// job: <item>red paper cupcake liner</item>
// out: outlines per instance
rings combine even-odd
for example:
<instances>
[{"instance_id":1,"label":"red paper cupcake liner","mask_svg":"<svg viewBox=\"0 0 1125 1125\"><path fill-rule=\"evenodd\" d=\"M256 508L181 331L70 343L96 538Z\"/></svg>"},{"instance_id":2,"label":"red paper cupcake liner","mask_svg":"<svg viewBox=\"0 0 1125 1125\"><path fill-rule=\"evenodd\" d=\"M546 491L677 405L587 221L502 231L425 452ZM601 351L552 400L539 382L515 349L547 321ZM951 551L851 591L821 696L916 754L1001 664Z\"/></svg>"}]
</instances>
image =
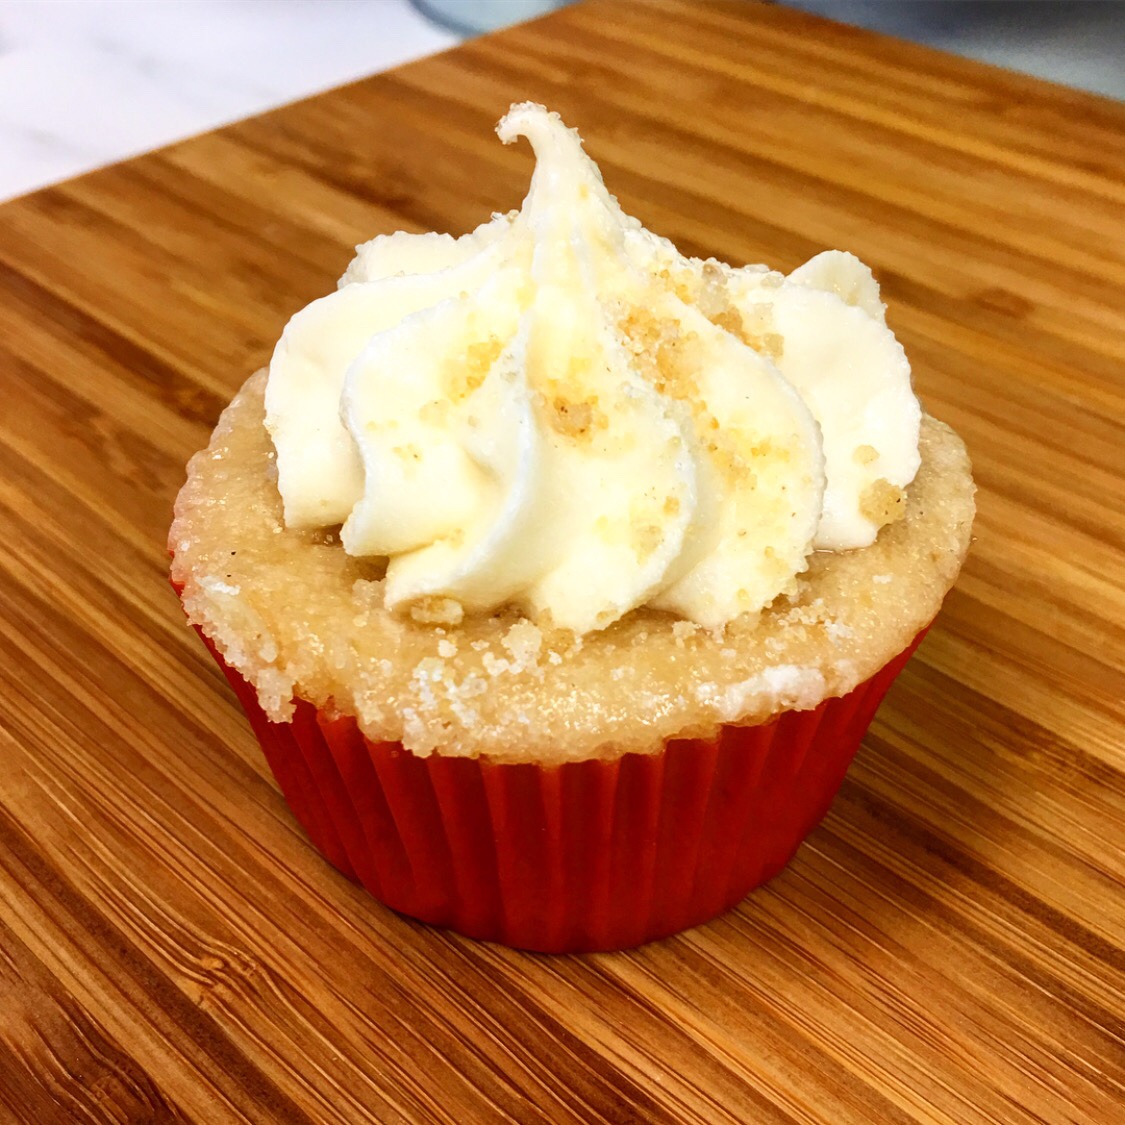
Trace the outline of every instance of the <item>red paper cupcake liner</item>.
<instances>
[{"instance_id":1,"label":"red paper cupcake liner","mask_svg":"<svg viewBox=\"0 0 1125 1125\"><path fill-rule=\"evenodd\" d=\"M395 911L476 938L549 953L623 949L669 935L716 917L780 871L826 813L886 691L921 639L921 633L906 650L848 695L826 700L813 711L787 712L760 726L724 726L715 739L670 739L661 752L548 766L412 754L399 743L371 742L351 718L330 718L300 699L291 723L273 723L261 709L255 690L208 645L242 704L285 798L315 846L334 866Z\"/></svg>"}]
</instances>

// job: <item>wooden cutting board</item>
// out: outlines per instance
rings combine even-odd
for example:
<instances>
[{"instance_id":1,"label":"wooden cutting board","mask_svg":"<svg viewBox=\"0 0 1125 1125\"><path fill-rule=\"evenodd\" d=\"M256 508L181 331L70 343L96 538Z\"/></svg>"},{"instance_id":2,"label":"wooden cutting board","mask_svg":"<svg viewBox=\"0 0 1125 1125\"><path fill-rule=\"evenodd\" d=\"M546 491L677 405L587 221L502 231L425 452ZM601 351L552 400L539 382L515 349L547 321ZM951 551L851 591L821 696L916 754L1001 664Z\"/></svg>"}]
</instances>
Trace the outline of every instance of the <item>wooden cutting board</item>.
<instances>
[{"instance_id":1,"label":"wooden cutting board","mask_svg":"<svg viewBox=\"0 0 1125 1125\"><path fill-rule=\"evenodd\" d=\"M1125 1121L1125 752L1123 745L1123 421L1125 110L1121 105L770 6L594 2L0 206L0 1117L2 1121L509 1122L1098 1122ZM287 811L232 696L184 621L166 580L165 531L184 467L236 386L266 359L289 314L332 287L357 241L397 228L463 231L520 201L531 166L527 148L504 149L490 129L511 100L543 100L579 128L626 209L691 253L791 268L826 245L847 247L875 267L926 405L967 439L980 488L975 550L939 621L882 708L832 811L785 872L723 919L676 938L623 954L552 959L478 944L396 917L326 866Z\"/></svg>"}]
</instances>

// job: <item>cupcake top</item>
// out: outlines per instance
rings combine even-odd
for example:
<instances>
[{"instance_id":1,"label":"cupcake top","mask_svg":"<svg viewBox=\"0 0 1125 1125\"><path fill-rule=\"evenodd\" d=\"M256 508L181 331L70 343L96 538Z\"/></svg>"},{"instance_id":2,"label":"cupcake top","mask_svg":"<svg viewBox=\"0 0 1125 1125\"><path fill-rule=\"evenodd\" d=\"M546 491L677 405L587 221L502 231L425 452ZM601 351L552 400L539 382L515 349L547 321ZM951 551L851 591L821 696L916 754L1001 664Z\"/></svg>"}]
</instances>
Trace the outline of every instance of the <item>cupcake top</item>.
<instances>
[{"instance_id":1,"label":"cupcake top","mask_svg":"<svg viewBox=\"0 0 1125 1125\"><path fill-rule=\"evenodd\" d=\"M515 606L534 623L583 635L606 627L643 605L703 626L717 627L793 592L813 550L863 548L902 510L903 490L917 473L920 412L904 353L887 326L871 272L850 255L829 251L786 277L756 265L740 269L686 258L621 211L573 131L539 105L515 105L497 128L502 141L528 137L538 160L524 207L465 236L393 234L360 246L338 289L292 317L274 353L265 394L266 425L275 446L285 525L295 529L340 527L342 549L355 557L387 560L383 603L404 617L454 624L461 616Z\"/></svg>"},{"instance_id":2,"label":"cupcake top","mask_svg":"<svg viewBox=\"0 0 1125 1125\"><path fill-rule=\"evenodd\" d=\"M964 446L950 429L920 413L903 352L886 326L875 280L852 255L828 251L789 275L686 258L621 212L573 133L540 106L521 105L500 122L501 139L529 136L538 161L525 206L464 236L391 234L360 246L337 291L300 311L287 326L268 370L252 377L223 414L207 448L192 459L171 530L172 575L190 619L245 679L275 722L290 718L296 696L331 714L353 715L367 736L415 751L545 764L658 750L669 737L711 737L722 723L756 723L852 690L900 652L935 615L969 547L974 491Z\"/></svg>"}]
</instances>

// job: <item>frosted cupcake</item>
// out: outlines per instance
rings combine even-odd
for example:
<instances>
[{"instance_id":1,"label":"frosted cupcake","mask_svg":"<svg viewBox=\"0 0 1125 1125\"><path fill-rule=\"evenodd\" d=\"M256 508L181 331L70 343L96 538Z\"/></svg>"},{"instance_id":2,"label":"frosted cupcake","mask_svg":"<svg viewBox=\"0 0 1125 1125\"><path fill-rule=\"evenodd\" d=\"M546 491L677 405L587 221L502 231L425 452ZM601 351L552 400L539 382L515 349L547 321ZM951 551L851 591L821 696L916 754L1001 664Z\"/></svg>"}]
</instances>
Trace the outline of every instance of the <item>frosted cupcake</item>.
<instances>
[{"instance_id":1,"label":"frosted cupcake","mask_svg":"<svg viewBox=\"0 0 1125 1125\"><path fill-rule=\"evenodd\" d=\"M540 105L516 105L497 127L502 141L529 138L538 161L524 206L461 237L396 233L361 245L336 290L293 316L266 371L251 377L224 413L207 448L192 459L171 530L172 576L188 615L228 674L292 809L325 857L395 910L478 937L548 952L621 948L675 932L718 914L779 870L827 810L878 704L955 579L969 545L974 493L965 448L949 428L922 414L870 271L851 255L830 250L790 274L687 258L622 212L573 132Z\"/></svg>"}]
</instances>

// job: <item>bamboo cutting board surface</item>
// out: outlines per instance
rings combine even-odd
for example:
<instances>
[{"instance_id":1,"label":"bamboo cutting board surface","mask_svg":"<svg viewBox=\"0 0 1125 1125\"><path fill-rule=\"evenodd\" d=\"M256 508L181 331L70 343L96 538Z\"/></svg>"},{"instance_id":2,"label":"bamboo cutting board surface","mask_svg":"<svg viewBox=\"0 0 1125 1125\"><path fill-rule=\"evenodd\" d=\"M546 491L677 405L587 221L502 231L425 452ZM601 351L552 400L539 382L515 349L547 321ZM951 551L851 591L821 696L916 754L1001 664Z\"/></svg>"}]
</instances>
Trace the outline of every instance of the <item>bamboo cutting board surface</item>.
<instances>
[{"instance_id":1,"label":"bamboo cutting board surface","mask_svg":"<svg viewBox=\"0 0 1125 1125\"><path fill-rule=\"evenodd\" d=\"M1125 107L770 6L594 2L0 206L0 1120L18 1122L819 1122L1120 1122L1125 1102L1125 757L1123 746L1123 419ZM629 953L553 959L477 944L394 916L325 865L288 813L225 683L185 624L166 580L165 532L184 466L241 380L265 361L289 314L332 287L357 241L395 228L464 230L521 200L532 164L526 146L505 150L490 129L511 100L542 100L578 127L626 209L691 253L791 268L826 245L849 248L875 268L926 405L967 439L980 487L976 546L938 622L883 706L832 811L785 872L718 922Z\"/></svg>"}]
</instances>

